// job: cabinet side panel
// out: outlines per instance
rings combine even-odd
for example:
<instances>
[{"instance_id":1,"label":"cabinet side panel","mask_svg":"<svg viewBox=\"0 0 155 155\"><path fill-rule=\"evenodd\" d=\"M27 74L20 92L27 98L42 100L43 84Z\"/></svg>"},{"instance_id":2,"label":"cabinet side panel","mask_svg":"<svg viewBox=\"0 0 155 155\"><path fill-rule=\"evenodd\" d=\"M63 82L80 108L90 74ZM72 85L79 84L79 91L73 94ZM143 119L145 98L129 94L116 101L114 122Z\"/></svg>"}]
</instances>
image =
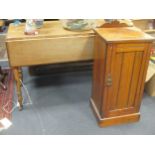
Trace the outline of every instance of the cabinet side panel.
<instances>
[{"instance_id":1,"label":"cabinet side panel","mask_svg":"<svg viewBox=\"0 0 155 155\"><path fill-rule=\"evenodd\" d=\"M105 65L106 49L106 44L103 40L103 39L98 36L96 36L95 41L94 59L93 74L93 79L92 94L92 98L99 112L100 112L100 110L102 102L102 91L104 91L103 88L103 83L105 75Z\"/></svg>"}]
</instances>

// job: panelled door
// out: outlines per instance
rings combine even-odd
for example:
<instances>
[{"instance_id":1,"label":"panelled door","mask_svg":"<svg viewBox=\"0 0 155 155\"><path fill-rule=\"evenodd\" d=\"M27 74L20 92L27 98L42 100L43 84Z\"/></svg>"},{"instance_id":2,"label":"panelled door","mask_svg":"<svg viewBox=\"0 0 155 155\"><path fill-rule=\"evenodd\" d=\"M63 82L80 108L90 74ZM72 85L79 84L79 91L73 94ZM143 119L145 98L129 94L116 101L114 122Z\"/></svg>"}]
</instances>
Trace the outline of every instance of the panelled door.
<instances>
[{"instance_id":1,"label":"panelled door","mask_svg":"<svg viewBox=\"0 0 155 155\"><path fill-rule=\"evenodd\" d=\"M107 102L106 103L102 108L104 113L102 115L105 117L109 117L118 116L124 114L134 113L139 111L140 103L140 99L143 93L143 88L144 88L143 84L145 80L146 73L148 64L147 61L149 58L150 53L148 51L149 46L150 48L150 43L122 43L120 44L109 44L108 46L106 68L106 72L105 87L104 85L105 90L103 96L103 102Z\"/></svg>"}]
</instances>

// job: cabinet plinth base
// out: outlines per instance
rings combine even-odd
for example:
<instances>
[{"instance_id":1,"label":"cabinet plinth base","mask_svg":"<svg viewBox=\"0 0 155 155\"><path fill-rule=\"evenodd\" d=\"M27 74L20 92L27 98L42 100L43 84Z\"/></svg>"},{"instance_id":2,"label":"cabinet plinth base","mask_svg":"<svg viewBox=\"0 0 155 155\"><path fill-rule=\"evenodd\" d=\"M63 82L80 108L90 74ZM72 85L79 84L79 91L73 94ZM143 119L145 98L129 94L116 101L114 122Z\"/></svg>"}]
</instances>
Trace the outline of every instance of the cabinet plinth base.
<instances>
[{"instance_id":1,"label":"cabinet plinth base","mask_svg":"<svg viewBox=\"0 0 155 155\"><path fill-rule=\"evenodd\" d=\"M105 118L101 118L100 113L99 115L98 109L97 109L93 100L94 99L90 99L92 109L97 119L98 123L99 126L101 127L105 127L115 125L123 124L127 123L131 123L139 121L140 117L140 113L136 113L125 115L118 116Z\"/></svg>"}]
</instances>

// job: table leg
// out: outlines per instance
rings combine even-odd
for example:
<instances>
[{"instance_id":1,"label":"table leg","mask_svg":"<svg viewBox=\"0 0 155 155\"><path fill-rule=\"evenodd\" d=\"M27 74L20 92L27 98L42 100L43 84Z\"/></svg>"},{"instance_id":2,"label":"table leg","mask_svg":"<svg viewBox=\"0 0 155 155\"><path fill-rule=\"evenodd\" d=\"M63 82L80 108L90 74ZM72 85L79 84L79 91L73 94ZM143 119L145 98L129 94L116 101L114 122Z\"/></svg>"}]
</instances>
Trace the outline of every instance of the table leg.
<instances>
[{"instance_id":1,"label":"table leg","mask_svg":"<svg viewBox=\"0 0 155 155\"><path fill-rule=\"evenodd\" d=\"M23 108L22 100L23 101L21 86L21 79L22 75L20 71L20 68L19 67L15 67L14 69L13 67L13 71L16 82L17 94L19 105L19 110L22 110Z\"/></svg>"},{"instance_id":2,"label":"table leg","mask_svg":"<svg viewBox=\"0 0 155 155\"><path fill-rule=\"evenodd\" d=\"M23 83L23 77L22 68L20 66L18 69L20 79ZM22 87L22 83L20 81L20 83Z\"/></svg>"},{"instance_id":3,"label":"table leg","mask_svg":"<svg viewBox=\"0 0 155 155\"><path fill-rule=\"evenodd\" d=\"M5 79L7 75L7 73L4 73L2 70L1 65L0 68L0 88L1 86L3 90L7 90L7 88L4 83Z\"/></svg>"}]
</instances>

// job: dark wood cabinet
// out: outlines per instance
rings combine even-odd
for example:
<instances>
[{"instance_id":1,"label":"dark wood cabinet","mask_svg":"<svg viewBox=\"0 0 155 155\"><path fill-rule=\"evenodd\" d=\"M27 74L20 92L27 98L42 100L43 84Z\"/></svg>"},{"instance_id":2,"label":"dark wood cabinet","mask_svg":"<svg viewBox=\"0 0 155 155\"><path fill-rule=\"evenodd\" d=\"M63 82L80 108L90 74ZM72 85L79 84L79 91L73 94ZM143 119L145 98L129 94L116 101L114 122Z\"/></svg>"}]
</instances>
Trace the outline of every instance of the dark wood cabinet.
<instances>
[{"instance_id":1,"label":"dark wood cabinet","mask_svg":"<svg viewBox=\"0 0 155 155\"><path fill-rule=\"evenodd\" d=\"M134 27L123 27L121 28L99 28L94 31L96 31L94 60L93 81L92 91L91 104L99 123L101 127L112 125L133 122L138 121L140 117L139 108L140 110L141 101L143 93L144 85L150 54L150 49L152 45L153 38L138 29Z\"/></svg>"}]
</instances>

